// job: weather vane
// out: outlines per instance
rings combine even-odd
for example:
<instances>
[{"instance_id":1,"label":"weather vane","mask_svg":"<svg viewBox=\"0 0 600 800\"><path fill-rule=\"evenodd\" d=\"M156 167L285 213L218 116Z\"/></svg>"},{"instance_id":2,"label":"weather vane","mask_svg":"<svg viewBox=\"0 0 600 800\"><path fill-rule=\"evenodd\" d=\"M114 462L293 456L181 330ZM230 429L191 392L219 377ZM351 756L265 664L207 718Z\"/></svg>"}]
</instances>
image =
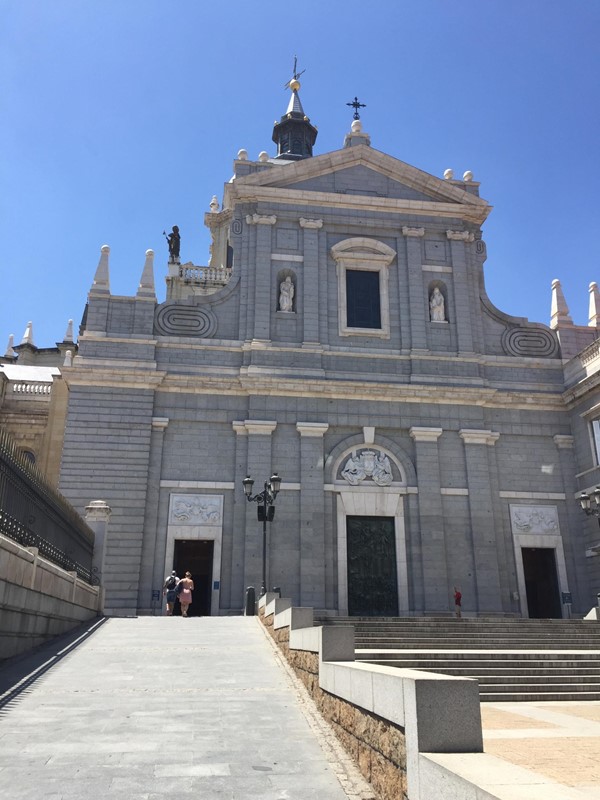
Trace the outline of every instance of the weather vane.
<instances>
[{"instance_id":1,"label":"weather vane","mask_svg":"<svg viewBox=\"0 0 600 800\"><path fill-rule=\"evenodd\" d=\"M284 88L291 88L292 81L298 81L298 78L307 70L302 70L301 72L297 72L297 57L295 54L294 59L293 77L284 84Z\"/></svg>"},{"instance_id":2,"label":"weather vane","mask_svg":"<svg viewBox=\"0 0 600 800\"><path fill-rule=\"evenodd\" d=\"M355 95L354 100L345 104L354 108L354 112L353 117L354 120L360 120L359 108L366 107L366 104L360 103Z\"/></svg>"}]
</instances>

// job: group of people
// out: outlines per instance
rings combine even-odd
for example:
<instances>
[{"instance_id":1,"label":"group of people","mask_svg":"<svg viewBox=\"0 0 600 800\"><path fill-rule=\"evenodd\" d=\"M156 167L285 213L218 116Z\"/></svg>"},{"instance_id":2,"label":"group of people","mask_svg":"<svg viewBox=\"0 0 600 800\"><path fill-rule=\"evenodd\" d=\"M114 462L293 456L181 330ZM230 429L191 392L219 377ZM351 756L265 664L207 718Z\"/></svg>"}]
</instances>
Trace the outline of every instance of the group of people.
<instances>
[{"instance_id":1,"label":"group of people","mask_svg":"<svg viewBox=\"0 0 600 800\"><path fill-rule=\"evenodd\" d=\"M166 579L163 588L163 596L166 596L166 610L167 616L172 616L174 611L176 601L179 601L181 609L181 616L187 618L189 607L192 602L192 592L194 589L194 584L190 571L185 572L185 577L180 579L177 575L174 569Z\"/></svg>"}]
</instances>

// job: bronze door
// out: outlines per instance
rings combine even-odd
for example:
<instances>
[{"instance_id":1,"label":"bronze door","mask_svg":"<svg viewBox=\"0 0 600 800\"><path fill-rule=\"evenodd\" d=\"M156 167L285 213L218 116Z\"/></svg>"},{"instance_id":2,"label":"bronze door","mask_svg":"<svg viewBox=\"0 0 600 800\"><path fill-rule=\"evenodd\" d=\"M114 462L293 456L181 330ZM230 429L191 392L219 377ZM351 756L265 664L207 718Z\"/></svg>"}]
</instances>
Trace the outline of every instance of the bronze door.
<instances>
[{"instance_id":1,"label":"bronze door","mask_svg":"<svg viewBox=\"0 0 600 800\"><path fill-rule=\"evenodd\" d=\"M398 616L398 591L394 517L347 516L346 520L347 526L348 594L348 611L351 616Z\"/></svg>"}]
</instances>

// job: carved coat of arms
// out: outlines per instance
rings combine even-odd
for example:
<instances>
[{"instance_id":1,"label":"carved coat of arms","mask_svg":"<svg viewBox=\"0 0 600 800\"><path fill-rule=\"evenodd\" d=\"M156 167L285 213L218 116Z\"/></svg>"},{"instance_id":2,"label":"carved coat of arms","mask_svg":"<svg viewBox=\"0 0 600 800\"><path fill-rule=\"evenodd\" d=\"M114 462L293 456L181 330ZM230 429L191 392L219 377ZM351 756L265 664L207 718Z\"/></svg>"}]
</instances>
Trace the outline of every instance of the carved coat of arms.
<instances>
[{"instance_id":1,"label":"carved coat of arms","mask_svg":"<svg viewBox=\"0 0 600 800\"><path fill-rule=\"evenodd\" d=\"M391 484L393 480L392 470L389 458L386 454L372 450L364 450L358 456L354 453L349 457L341 473L342 477L349 483L354 486L359 484L369 476L378 486L387 486Z\"/></svg>"}]
</instances>

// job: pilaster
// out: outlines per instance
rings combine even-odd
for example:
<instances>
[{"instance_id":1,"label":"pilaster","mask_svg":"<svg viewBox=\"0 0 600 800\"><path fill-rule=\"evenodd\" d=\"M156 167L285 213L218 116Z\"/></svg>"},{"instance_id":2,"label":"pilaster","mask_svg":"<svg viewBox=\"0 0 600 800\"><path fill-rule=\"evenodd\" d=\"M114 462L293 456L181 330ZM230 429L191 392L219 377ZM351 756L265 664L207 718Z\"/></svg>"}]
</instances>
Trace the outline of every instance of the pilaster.
<instances>
[{"instance_id":1,"label":"pilaster","mask_svg":"<svg viewBox=\"0 0 600 800\"><path fill-rule=\"evenodd\" d=\"M411 427L408 432L415 443L417 480L418 484L418 503L421 541L420 546L421 554L423 593L425 600L424 612L433 613L446 612L448 608L448 597L449 589L448 580L440 477L438 440L442 433L442 428L424 427Z\"/></svg>"},{"instance_id":2,"label":"pilaster","mask_svg":"<svg viewBox=\"0 0 600 800\"><path fill-rule=\"evenodd\" d=\"M459 436L463 439L465 454L473 555L475 570L475 577L477 610L481 612L496 611L503 607L499 573L498 554L494 521L493 500L489 462L487 447L495 444L501 434L488 430L460 429ZM469 599L465 598L467 605Z\"/></svg>"},{"instance_id":3,"label":"pilaster","mask_svg":"<svg viewBox=\"0 0 600 800\"><path fill-rule=\"evenodd\" d=\"M254 339L260 341L269 341L272 307L271 297L272 291L271 268L272 234L272 227L276 222L276 215L262 216L258 214L246 216L247 225L257 225L255 260L254 325Z\"/></svg>"},{"instance_id":4,"label":"pilaster","mask_svg":"<svg viewBox=\"0 0 600 800\"><path fill-rule=\"evenodd\" d=\"M243 491L242 481L248 473L248 432L244 421L235 421L231 424L236 435L235 452L233 526L233 531L231 552L230 589L228 597L222 595L224 607L243 609L246 588L244 584L245 576L244 564L248 526L247 521L255 519L249 516L250 508Z\"/></svg>"},{"instance_id":5,"label":"pilaster","mask_svg":"<svg viewBox=\"0 0 600 800\"><path fill-rule=\"evenodd\" d=\"M411 338L410 345L411 349L425 351L427 347L426 322L422 268L422 247L421 240L425 232L424 228L410 227L404 226L401 231L406 238L409 300L410 304L410 334ZM404 291L402 285L399 290Z\"/></svg>"},{"instance_id":6,"label":"pilaster","mask_svg":"<svg viewBox=\"0 0 600 800\"><path fill-rule=\"evenodd\" d=\"M296 428L300 435L301 479L300 508L300 605L325 608L325 514L323 437L329 427L328 423L298 422Z\"/></svg>"},{"instance_id":7,"label":"pilaster","mask_svg":"<svg viewBox=\"0 0 600 800\"><path fill-rule=\"evenodd\" d=\"M453 279L457 338L459 353L473 353L473 339L471 315L472 311L472 298L470 288L465 247L465 243L474 241L474 234L467 231L455 231L449 230L445 233L450 241L451 259L453 271L452 275Z\"/></svg>"},{"instance_id":8,"label":"pilaster","mask_svg":"<svg viewBox=\"0 0 600 800\"><path fill-rule=\"evenodd\" d=\"M320 219L310 219L300 218L299 223L303 231L303 254L304 258L303 269L303 343L308 344L318 343L319 339L319 234L324 222Z\"/></svg>"}]
</instances>

